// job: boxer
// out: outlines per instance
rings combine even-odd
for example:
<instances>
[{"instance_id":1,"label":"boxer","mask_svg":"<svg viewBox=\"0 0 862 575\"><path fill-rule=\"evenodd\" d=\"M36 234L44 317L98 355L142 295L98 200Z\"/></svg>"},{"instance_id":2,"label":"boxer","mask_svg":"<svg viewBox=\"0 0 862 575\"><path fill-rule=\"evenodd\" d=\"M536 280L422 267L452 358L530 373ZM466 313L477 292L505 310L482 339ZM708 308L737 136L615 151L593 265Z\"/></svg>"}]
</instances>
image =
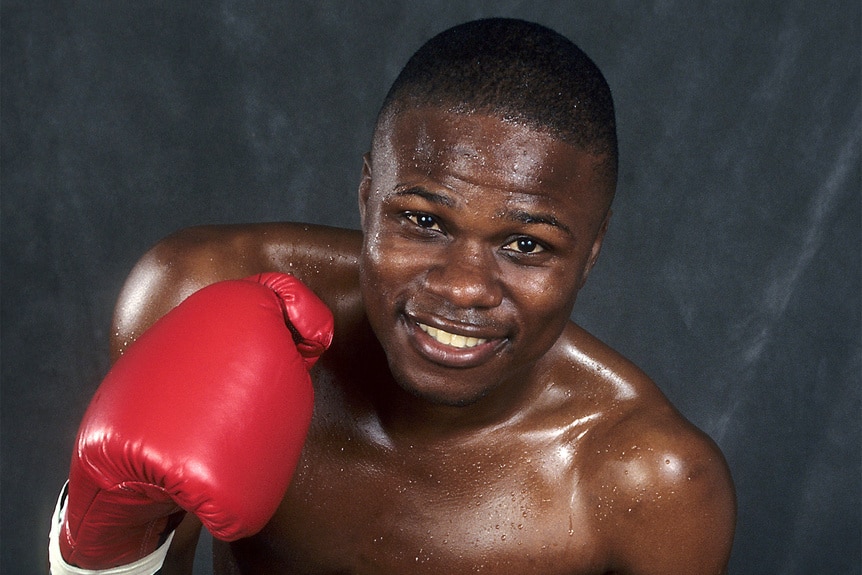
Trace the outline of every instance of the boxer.
<instances>
[{"instance_id":1,"label":"boxer","mask_svg":"<svg viewBox=\"0 0 862 575\"><path fill-rule=\"evenodd\" d=\"M116 304L112 348L116 363L84 418L65 497L55 520L54 572L108 571L156 557L139 572L190 573L196 540L202 526L214 533L214 572L252 574L418 573L713 574L725 572L733 538L736 498L727 465L716 444L679 414L642 370L569 320L578 293L598 258L609 223L617 173L617 143L611 92L596 65L570 41L543 26L516 20L492 19L461 24L432 38L409 60L383 102L359 184L360 231L287 223L202 227L183 230L158 243L134 268ZM246 279L267 271L280 287ZM328 352L330 323L317 298L332 312L334 336ZM247 308L267 308L265 321ZM308 408L308 388L314 388L313 413Z\"/></svg>"}]
</instances>

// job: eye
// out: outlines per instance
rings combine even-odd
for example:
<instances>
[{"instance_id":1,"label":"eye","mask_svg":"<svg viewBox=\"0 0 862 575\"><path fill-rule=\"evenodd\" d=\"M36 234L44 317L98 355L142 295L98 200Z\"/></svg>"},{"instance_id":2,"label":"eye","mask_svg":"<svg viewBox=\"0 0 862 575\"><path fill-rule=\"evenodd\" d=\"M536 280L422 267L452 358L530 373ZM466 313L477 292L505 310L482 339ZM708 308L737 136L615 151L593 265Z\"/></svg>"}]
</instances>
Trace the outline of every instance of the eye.
<instances>
[{"instance_id":1,"label":"eye","mask_svg":"<svg viewBox=\"0 0 862 575\"><path fill-rule=\"evenodd\" d=\"M434 217L430 215L421 213L407 212L405 215L406 218L417 226L421 228L436 231L442 231L439 225Z\"/></svg>"},{"instance_id":2,"label":"eye","mask_svg":"<svg viewBox=\"0 0 862 575\"><path fill-rule=\"evenodd\" d=\"M528 237L520 237L505 245L503 249L516 252L520 254L532 254L544 252L546 250L540 243L533 239Z\"/></svg>"}]
</instances>

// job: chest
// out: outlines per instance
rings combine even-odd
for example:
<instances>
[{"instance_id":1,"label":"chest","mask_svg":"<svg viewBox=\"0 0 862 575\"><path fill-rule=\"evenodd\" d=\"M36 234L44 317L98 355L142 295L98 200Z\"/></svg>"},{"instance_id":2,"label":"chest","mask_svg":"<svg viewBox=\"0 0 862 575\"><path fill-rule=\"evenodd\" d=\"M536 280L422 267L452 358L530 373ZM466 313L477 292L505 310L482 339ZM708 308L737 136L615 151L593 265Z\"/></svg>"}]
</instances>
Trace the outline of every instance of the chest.
<instances>
[{"instance_id":1,"label":"chest","mask_svg":"<svg viewBox=\"0 0 862 575\"><path fill-rule=\"evenodd\" d=\"M311 436L291 488L275 517L244 553L280 573L429 573L456 572L519 573L593 573L597 571L597 532L589 494L579 492L569 467L554 462L554 454L524 444L514 451L489 448L420 451L409 447L393 450L345 436L338 441L320 441Z\"/></svg>"}]
</instances>

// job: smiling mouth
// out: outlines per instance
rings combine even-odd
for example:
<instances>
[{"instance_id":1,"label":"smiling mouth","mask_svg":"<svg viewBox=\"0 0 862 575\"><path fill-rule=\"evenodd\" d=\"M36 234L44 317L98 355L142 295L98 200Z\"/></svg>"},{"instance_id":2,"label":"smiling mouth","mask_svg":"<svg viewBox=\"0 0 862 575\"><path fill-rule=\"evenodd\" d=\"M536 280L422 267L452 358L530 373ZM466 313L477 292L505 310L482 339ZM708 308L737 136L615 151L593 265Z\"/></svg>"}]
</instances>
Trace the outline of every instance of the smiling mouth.
<instances>
[{"instance_id":1,"label":"smiling mouth","mask_svg":"<svg viewBox=\"0 0 862 575\"><path fill-rule=\"evenodd\" d=\"M455 334L417 322L420 329L438 342L445 345L460 349L472 348L487 342L487 339L471 337Z\"/></svg>"}]
</instances>

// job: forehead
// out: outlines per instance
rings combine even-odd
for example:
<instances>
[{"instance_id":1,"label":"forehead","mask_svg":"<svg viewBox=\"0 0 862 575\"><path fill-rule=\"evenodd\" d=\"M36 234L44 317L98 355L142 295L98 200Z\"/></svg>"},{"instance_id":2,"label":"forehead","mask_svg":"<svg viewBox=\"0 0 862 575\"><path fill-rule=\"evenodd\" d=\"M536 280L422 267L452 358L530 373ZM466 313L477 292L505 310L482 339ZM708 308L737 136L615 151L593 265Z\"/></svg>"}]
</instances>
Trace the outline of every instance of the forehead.
<instances>
[{"instance_id":1,"label":"forehead","mask_svg":"<svg viewBox=\"0 0 862 575\"><path fill-rule=\"evenodd\" d=\"M410 109L393 114L378 126L372 156L375 176L399 178L421 174L441 183L461 183L528 195L556 195L568 197L602 196L603 181L598 175L602 159L563 141L546 132L518 122L478 113L461 113L426 107Z\"/></svg>"}]
</instances>

